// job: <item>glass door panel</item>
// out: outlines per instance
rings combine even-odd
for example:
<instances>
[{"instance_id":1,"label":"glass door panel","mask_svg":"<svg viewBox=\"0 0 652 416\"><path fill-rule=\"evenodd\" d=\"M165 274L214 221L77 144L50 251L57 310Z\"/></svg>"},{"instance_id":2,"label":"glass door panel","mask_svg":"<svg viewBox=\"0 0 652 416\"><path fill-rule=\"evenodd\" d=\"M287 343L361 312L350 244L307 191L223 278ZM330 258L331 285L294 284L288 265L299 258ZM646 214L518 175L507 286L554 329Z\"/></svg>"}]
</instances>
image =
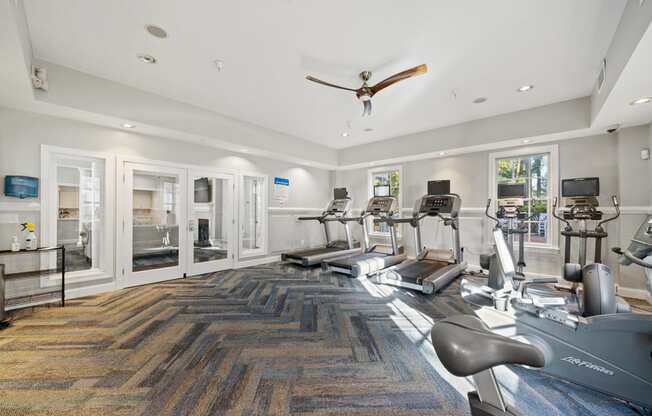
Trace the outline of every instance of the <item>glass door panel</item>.
<instances>
[{"instance_id":1,"label":"glass door panel","mask_svg":"<svg viewBox=\"0 0 652 416\"><path fill-rule=\"evenodd\" d=\"M184 205L185 175L183 170L138 164L126 163L125 181L129 201L125 221L128 228L128 239L131 244L127 258L129 273L127 285L140 284L183 277L184 270L185 236L185 228L179 226L185 223L186 210Z\"/></svg>"},{"instance_id":2,"label":"glass door panel","mask_svg":"<svg viewBox=\"0 0 652 416\"><path fill-rule=\"evenodd\" d=\"M192 172L189 178L190 199L189 216L189 246L193 248L190 252L191 257L189 262L191 275L204 273L231 268L233 264L232 244L233 224L233 178L229 175L196 172Z\"/></svg>"}]
</instances>

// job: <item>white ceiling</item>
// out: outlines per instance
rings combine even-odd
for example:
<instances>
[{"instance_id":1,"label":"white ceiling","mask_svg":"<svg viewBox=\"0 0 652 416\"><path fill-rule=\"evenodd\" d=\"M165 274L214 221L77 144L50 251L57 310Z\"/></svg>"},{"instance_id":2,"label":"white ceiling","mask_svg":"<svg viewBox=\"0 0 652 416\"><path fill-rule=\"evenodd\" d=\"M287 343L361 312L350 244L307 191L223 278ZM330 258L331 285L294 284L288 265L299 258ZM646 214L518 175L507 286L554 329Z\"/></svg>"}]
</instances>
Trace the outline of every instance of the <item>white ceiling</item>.
<instances>
[{"instance_id":1,"label":"white ceiling","mask_svg":"<svg viewBox=\"0 0 652 416\"><path fill-rule=\"evenodd\" d=\"M62 65L335 148L341 148L589 95L625 4L625 0L478 0L450 1L418 0L399 3L393 0L328 1L304 0L240 0L236 1L112 0L26 0L26 10L35 57ZM394 73L420 63L428 63L430 73L394 85L374 97L374 116L361 118L362 106L351 93L310 83L303 78L308 74L342 85L358 87L357 73L365 69L373 70L372 84ZM153 38L143 29L146 24L158 24L169 32L168 40ZM141 64L136 58L137 53L147 53L159 58L156 65ZM534 83L537 87L526 95L515 92L517 86ZM490 98L484 105L471 104L472 99L482 96ZM211 61L224 60L224 69L219 73ZM351 133L347 138L340 135L347 129Z\"/></svg>"}]
</instances>

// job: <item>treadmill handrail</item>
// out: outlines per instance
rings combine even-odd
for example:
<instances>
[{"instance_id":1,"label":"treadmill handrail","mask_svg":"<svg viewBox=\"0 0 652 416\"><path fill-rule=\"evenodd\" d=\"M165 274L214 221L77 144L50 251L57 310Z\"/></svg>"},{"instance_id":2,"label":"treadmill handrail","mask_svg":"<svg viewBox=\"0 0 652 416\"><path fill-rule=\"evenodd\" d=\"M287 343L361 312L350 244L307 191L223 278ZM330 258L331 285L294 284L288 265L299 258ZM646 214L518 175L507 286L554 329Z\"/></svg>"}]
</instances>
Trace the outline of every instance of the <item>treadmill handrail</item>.
<instances>
[{"instance_id":1,"label":"treadmill handrail","mask_svg":"<svg viewBox=\"0 0 652 416\"><path fill-rule=\"evenodd\" d=\"M325 215L322 215L318 216L301 216L296 219L303 221L312 220L320 221L321 222L325 217Z\"/></svg>"}]
</instances>

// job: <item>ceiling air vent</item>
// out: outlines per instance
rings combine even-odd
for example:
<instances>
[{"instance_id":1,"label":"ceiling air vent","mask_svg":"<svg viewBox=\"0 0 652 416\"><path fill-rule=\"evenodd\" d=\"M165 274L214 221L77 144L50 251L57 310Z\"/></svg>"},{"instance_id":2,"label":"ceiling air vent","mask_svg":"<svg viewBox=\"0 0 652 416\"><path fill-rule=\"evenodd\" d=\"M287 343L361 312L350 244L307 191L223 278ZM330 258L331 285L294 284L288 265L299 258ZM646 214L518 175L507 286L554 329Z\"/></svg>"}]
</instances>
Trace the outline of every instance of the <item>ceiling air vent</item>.
<instances>
[{"instance_id":1,"label":"ceiling air vent","mask_svg":"<svg viewBox=\"0 0 652 416\"><path fill-rule=\"evenodd\" d=\"M606 79L606 67L607 63L606 59L603 59L600 71L598 78L597 88L597 92L600 93L605 83Z\"/></svg>"}]
</instances>

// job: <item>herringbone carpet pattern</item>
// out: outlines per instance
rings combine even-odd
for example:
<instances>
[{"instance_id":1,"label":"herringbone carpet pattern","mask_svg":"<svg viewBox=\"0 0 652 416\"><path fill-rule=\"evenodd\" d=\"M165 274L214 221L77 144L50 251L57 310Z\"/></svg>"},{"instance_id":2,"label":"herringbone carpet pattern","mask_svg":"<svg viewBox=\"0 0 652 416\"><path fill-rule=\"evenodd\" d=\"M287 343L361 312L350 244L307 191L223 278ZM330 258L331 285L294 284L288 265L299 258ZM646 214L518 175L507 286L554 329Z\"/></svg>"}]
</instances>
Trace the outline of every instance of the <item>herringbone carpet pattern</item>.
<instances>
[{"instance_id":1,"label":"herringbone carpet pattern","mask_svg":"<svg viewBox=\"0 0 652 416\"><path fill-rule=\"evenodd\" d=\"M41 308L0 331L0 415L345 415L468 415L465 393L472 388L468 381L450 376L441 366L427 338L433 322L448 315L467 311L459 296L456 283L435 298L341 276L279 264L218 273L119 291L69 302L65 308ZM585 405L593 397L586 391L568 393L568 387L537 375L530 384L521 381L509 390L535 397L536 414L613 414L613 402ZM527 370L513 369L512 378L523 380ZM556 394L551 399L542 387Z\"/></svg>"}]
</instances>

